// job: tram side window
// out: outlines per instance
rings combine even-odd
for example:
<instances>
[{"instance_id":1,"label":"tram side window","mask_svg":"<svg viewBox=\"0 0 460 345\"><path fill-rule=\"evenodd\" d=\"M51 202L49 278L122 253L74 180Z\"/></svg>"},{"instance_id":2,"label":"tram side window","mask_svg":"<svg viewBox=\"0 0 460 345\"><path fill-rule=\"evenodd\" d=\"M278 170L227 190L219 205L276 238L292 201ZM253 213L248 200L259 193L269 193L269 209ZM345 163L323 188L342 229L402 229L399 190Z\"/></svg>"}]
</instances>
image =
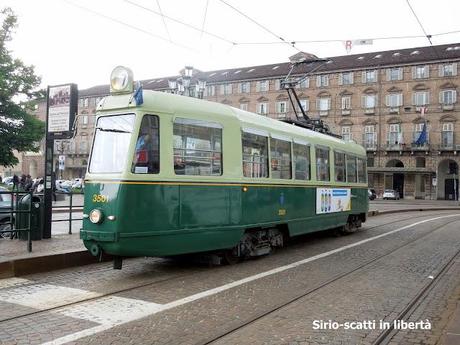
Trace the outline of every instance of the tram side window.
<instances>
[{"instance_id":1,"label":"tram side window","mask_svg":"<svg viewBox=\"0 0 460 345\"><path fill-rule=\"evenodd\" d=\"M243 174L245 177L260 178L264 178L268 177L268 137L263 136L244 132L242 133L243 167Z\"/></svg>"},{"instance_id":2,"label":"tram side window","mask_svg":"<svg viewBox=\"0 0 460 345\"><path fill-rule=\"evenodd\" d=\"M159 120L157 116L151 115L145 115L142 120L138 138L136 144L132 167L132 172L136 173L155 174L159 173Z\"/></svg>"},{"instance_id":3,"label":"tram side window","mask_svg":"<svg viewBox=\"0 0 460 345\"><path fill-rule=\"evenodd\" d=\"M356 183L357 181L357 169L356 158L355 156L347 155L346 156L346 164L347 178L347 182L352 183Z\"/></svg>"},{"instance_id":4,"label":"tram side window","mask_svg":"<svg viewBox=\"0 0 460 345\"><path fill-rule=\"evenodd\" d=\"M310 180L310 146L294 143L293 146L293 150L295 175L295 179L302 180Z\"/></svg>"},{"instance_id":5,"label":"tram side window","mask_svg":"<svg viewBox=\"0 0 460 345\"><path fill-rule=\"evenodd\" d=\"M316 168L317 180L322 181L330 181L330 168L329 153L329 149L325 148L321 148L317 147L316 150Z\"/></svg>"},{"instance_id":6,"label":"tram side window","mask_svg":"<svg viewBox=\"0 0 460 345\"><path fill-rule=\"evenodd\" d=\"M292 179L291 152L291 142L271 138L270 142L271 162L271 166L272 178L277 179Z\"/></svg>"},{"instance_id":7,"label":"tram side window","mask_svg":"<svg viewBox=\"0 0 460 345\"><path fill-rule=\"evenodd\" d=\"M361 158L357 158L357 162L358 178L358 182L361 183L366 183L367 181L366 162L365 160Z\"/></svg>"},{"instance_id":8,"label":"tram side window","mask_svg":"<svg viewBox=\"0 0 460 345\"><path fill-rule=\"evenodd\" d=\"M174 170L176 175L198 175L203 176L222 175L222 128L219 124L202 121L177 118L174 123L173 130L174 164Z\"/></svg>"},{"instance_id":9,"label":"tram side window","mask_svg":"<svg viewBox=\"0 0 460 345\"><path fill-rule=\"evenodd\" d=\"M335 181L340 182L345 182L346 180L346 174L345 157L345 153L338 152L334 152L334 165L335 177Z\"/></svg>"}]
</instances>

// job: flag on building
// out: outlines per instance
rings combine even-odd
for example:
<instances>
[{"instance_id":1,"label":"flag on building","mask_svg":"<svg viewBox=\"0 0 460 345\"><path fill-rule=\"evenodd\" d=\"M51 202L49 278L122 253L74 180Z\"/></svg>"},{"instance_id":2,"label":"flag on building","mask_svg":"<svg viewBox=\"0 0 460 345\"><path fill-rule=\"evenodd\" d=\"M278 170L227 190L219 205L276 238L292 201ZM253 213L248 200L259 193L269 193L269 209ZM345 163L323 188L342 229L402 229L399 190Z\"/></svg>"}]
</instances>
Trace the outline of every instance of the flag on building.
<instances>
[{"instance_id":1,"label":"flag on building","mask_svg":"<svg viewBox=\"0 0 460 345\"><path fill-rule=\"evenodd\" d=\"M423 125L422 131L421 131L419 136L415 143L415 144L420 146L425 144L426 142L427 144L427 136L426 121Z\"/></svg>"}]
</instances>

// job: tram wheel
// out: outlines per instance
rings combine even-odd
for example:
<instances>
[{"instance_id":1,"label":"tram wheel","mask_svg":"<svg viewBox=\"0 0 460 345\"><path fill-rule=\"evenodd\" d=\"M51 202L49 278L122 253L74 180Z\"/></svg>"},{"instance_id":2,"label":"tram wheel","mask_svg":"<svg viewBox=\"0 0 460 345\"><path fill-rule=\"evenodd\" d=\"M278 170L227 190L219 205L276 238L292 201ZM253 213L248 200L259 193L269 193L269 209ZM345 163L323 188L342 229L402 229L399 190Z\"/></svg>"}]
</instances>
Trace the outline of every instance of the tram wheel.
<instances>
[{"instance_id":1,"label":"tram wheel","mask_svg":"<svg viewBox=\"0 0 460 345\"><path fill-rule=\"evenodd\" d=\"M236 249L228 249L230 250L225 250L223 253L223 263L229 265L234 265L238 263L241 259L241 258L236 255Z\"/></svg>"}]
</instances>

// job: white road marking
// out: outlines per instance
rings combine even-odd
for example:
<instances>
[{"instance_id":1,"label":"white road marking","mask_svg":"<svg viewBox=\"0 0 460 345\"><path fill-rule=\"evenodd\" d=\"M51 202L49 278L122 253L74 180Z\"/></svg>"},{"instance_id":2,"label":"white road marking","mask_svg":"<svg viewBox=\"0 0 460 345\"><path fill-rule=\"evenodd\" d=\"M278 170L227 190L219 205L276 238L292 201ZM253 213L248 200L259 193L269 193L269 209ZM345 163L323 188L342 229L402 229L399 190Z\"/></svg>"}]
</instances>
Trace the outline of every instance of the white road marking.
<instances>
[{"instance_id":1,"label":"white road marking","mask_svg":"<svg viewBox=\"0 0 460 345\"><path fill-rule=\"evenodd\" d=\"M14 288L0 291L0 301L17 304L41 310L60 306L66 304L80 301L83 299L91 298L100 296L101 294L94 292L78 289L42 283L21 286Z\"/></svg>"},{"instance_id":2,"label":"white road marking","mask_svg":"<svg viewBox=\"0 0 460 345\"><path fill-rule=\"evenodd\" d=\"M343 251L369 242L413 227L428 222L440 219L460 216L460 214L452 214L428 219L404 226L400 228L351 244L302 260L264 272L211 289L187 297L162 305L152 303L152 310L148 311L148 307L142 307L136 314L135 310L127 315L126 318L117 318L116 322L104 324L68 335L42 344L47 345L58 345L77 340L83 337L90 336L95 334L125 323L156 314L156 313L184 305L197 300L214 295L238 286L272 275L324 258ZM118 305L114 305L110 307L115 310ZM80 317L75 314L72 315L75 317ZM98 303L96 301L87 303ZM148 304L150 302L142 302Z\"/></svg>"}]
</instances>

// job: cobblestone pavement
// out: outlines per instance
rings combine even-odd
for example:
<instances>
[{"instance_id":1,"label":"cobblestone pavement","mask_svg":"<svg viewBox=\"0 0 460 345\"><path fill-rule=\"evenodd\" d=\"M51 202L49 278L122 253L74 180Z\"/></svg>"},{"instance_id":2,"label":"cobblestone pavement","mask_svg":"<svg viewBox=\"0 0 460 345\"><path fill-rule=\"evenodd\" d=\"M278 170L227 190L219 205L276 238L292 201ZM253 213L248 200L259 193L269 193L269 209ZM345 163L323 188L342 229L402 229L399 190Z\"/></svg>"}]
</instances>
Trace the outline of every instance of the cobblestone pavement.
<instances>
[{"instance_id":1,"label":"cobblestone pavement","mask_svg":"<svg viewBox=\"0 0 460 345\"><path fill-rule=\"evenodd\" d=\"M425 237L267 316L215 342L221 344L241 344L258 343L275 344L328 343L349 344L368 343L377 336L377 331L316 331L312 329L312 320L319 318L337 320L389 319L395 316L426 279L443 265L457 247L460 238L458 218L427 219L449 215L453 211L440 211L379 216L372 218L365 224L365 229L350 236L336 237L324 233L306 236L295 240L287 247L265 258L247 261L235 266L208 267L197 263L183 263L162 259L139 259L127 260L122 271L115 271L106 263L0 281L0 344L36 344L56 339L63 342L103 344L194 344L210 339L226 329L230 329L328 280L424 235ZM437 318L446 304L452 291L460 282L460 263L456 262L443 284L439 284L414 317L431 319L435 330L442 329L446 316ZM344 250L340 248L390 232L417 222L419 224ZM422 332L408 332L397 334L404 339L429 339L428 335ZM289 268L264 275L259 274L290 264ZM306 258L315 259L295 266L291 264ZM433 229L453 221L432 234ZM320 256L333 250L337 251L324 256Z\"/></svg>"}]
</instances>

